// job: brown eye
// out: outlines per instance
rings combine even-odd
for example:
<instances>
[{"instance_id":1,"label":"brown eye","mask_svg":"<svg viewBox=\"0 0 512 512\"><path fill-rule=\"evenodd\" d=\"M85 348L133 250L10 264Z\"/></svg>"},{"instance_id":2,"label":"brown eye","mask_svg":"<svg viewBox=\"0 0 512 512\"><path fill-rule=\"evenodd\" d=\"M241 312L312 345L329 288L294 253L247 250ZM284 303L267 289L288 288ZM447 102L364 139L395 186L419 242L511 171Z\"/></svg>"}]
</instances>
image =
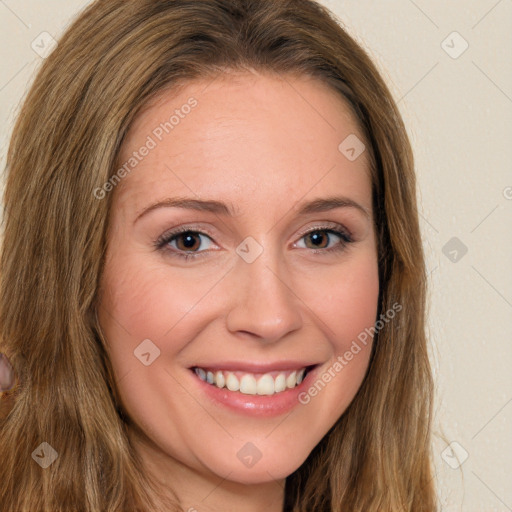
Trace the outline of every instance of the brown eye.
<instances>
[{"instance_id":1,"label":"brown eye","mask_svg":"<svg viewBox=\"0 0 512 512\"><path fill-rule=\"evenodd\" d=\"M319 250L322 252L327 252L344 249L346 245L347 245L353 241L350 236L343 232L331 229L315 229L302 236L301 241L304 240L304 246L299 244L299 247L308 249Z\"/></svg>"},{"instance_id":2,"label":"brown eye","mask_svg":"<svg viewBox=\"0 0 512 512\"><path fill-rule=\"evenodd\" d=\"M197 251L201 244L201 240L197 233L192 231L186 232L173 237L176 241L176 246L178 250L189 251Z\"/></svg>"},{"instance_id":3,"label":"brown eye","mask_svg":"<svg viewBox=\"0 0 512 512\"><path fill-rule=\"evenodd\" d=\"M324 231L313 231L315 232L308 233L305 237L307 247L307 242L311 242L312 246L307 248L325 248L325 244L329 244L330 239L328 234Z\"/></svg>"},{"instance_id":4,"label":"brown eye","mask_svg":"<svg viewBox=\"0 0 512 512\"><path fill-rule=\"evenodd\" d=\"M205 251L205 249L209 249L212 243L212 239L207 234L189 229L180 230L165 234L158 240L157 240L155 245L157 249L164 250L177 256L190 257L202 255Z\"/></svg>"}]
</instances>

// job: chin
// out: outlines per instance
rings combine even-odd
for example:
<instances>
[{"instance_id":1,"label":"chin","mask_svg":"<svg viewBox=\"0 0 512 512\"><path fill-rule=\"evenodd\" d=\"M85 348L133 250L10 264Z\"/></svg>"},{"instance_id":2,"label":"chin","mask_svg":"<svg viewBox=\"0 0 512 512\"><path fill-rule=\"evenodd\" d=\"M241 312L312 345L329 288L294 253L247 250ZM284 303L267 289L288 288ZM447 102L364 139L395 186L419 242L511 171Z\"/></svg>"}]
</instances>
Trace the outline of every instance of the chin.
<instances>
[{"instance_id":1,"label":"chin","mask_svg":"<svg viewBox=\"0 0 512 512\"><path fill-rule=\"evenodd\" d=\"M293 449L283 449L282 443L268 442L255 440L254 442L248 441L244 443L235 441L234 446L218 449L202 458L202 462L213 473L230 481L242 484L252 485L285 479L299 468L307 458L314 447L307 446L301 447L295 441Z\"/></svg>"}]
</instances>

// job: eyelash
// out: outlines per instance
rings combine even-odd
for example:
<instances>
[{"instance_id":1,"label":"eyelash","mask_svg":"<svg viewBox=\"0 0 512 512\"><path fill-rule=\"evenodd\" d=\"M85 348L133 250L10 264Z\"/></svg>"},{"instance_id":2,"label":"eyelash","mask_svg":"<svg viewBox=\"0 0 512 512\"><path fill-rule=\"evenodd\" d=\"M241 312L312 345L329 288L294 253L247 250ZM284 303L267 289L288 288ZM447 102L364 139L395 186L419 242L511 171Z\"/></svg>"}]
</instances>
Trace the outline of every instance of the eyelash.
<instances>
[{"instance_id":1,"label":"eyelash","mask_svg":"<svg viewBox=\"0 0 512 512\"><path fill-rule=\"evenodd\" d=\"M154 245L157 250L164 251L181 258L186 261L195 259L204 255L208 250L198 251L185 251L165 248L170 242L179 237L179 235L187 233L195 235L203 235L212 238L209 234L189 227L181 227L164 234L155 241ZM302 234L301 239L312 233L323 232L337 236L342 240L336 246L328 249L310 249L314 254L339 252L343 251L346 247L354 241L350 235L344 231L325 226L316 227Z\"/></svg>"}]
</instances>

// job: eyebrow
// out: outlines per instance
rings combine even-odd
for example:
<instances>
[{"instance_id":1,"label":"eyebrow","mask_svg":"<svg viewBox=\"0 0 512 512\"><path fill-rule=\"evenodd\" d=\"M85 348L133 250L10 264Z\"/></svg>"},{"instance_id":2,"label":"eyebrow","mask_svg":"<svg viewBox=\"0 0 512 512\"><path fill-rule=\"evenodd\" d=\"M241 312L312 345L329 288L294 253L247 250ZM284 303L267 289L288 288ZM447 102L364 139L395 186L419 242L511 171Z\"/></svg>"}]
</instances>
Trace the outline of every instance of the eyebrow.
<instances>
[{"instance_id":1,"label":"eyebrow","mask_svg":"<svg viewBox=\"0 0 512 512\"><path fill-rule=\"evenodd\" d=\"M180 208L198 211L204 211L216 214L230 216L236 216L238 212L232 205L215 200L202 200L183 197L177 197L175 198L168 198L150 205L137 215L134 223L147 214L152 211L161 208ZM350 198L344 197L337 196L333 197L323 198L313 200L303 204L298 208L297 213L301 215L324 212L339 208L353 208L362 213L369 219L371 216L368 209Z\"/></svg>"}]
</instances>

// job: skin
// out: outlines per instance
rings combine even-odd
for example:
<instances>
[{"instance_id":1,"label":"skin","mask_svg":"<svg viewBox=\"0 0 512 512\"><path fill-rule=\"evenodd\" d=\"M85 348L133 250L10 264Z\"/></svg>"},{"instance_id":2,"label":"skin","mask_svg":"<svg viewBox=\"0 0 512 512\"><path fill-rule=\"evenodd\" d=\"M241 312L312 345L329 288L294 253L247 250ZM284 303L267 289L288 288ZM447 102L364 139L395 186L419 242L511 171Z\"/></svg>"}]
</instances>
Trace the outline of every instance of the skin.
<instances>
[{"instance_id":1,"label":"skin","mask_svg":"<svg viewBox=\"0 0 512 512\"><path fill-rule=\"evenodd\" d=\"M282 511L285 478L298 468L350 404L366 375L372 340L307 405L297 405L290 414L269 418L248 417L215 404L200 391L189 368L200 362L231 360L266 361L297 359L321 363L320 375L328 370L364 329L375 324L379 290L377 254L367 153L350 162L337 148L350 133L362 138L352 113L339 95L316 79L245 72L205 81L192 81L178 92L166 91L138 114L122 147L120 162L126 162L146 141L156 127L193 96L199 103L114 189L106 262L101 281L99 320L106 338L122 404L132 421L132 443L151 473L164 488L172 487L187 511L191 506L200 511ZM157 208L135 220L145 208L163 199L178 196L222 201L234 207L236 216L172 207ZM176 253L188 251L181 236L158 251L154 245L159 237L180 225L206 234L196 236L194 249L203 255L187 262ZM297 208L305 202L334 195L347 197L361 205L368 215L351 206L299 216ZM236 253L236 248L249 235L264 248L261 255L249 264ZM134 351L144 339L151 339L161 354L147 367L134 356ZM263 454L251 469L241 463L236 453L249 441ZM325 231L337 227L350 233L354 242L342 246L342 239ZM318 249L303 233L316 228L322 239ZM342 250L326 252L334 246Z\"/></svg>"},{"instance_id":2,"label":"skin","mask_svg":"<svg viewBox=\"0 0 512 512\"><path fill-rule=\"evenodd\" d=\"M13 387L15 379L14 372L10 363L7 358L4 354L0 354L0 392L8 391Z\"/></svg>"}]
</instances>

